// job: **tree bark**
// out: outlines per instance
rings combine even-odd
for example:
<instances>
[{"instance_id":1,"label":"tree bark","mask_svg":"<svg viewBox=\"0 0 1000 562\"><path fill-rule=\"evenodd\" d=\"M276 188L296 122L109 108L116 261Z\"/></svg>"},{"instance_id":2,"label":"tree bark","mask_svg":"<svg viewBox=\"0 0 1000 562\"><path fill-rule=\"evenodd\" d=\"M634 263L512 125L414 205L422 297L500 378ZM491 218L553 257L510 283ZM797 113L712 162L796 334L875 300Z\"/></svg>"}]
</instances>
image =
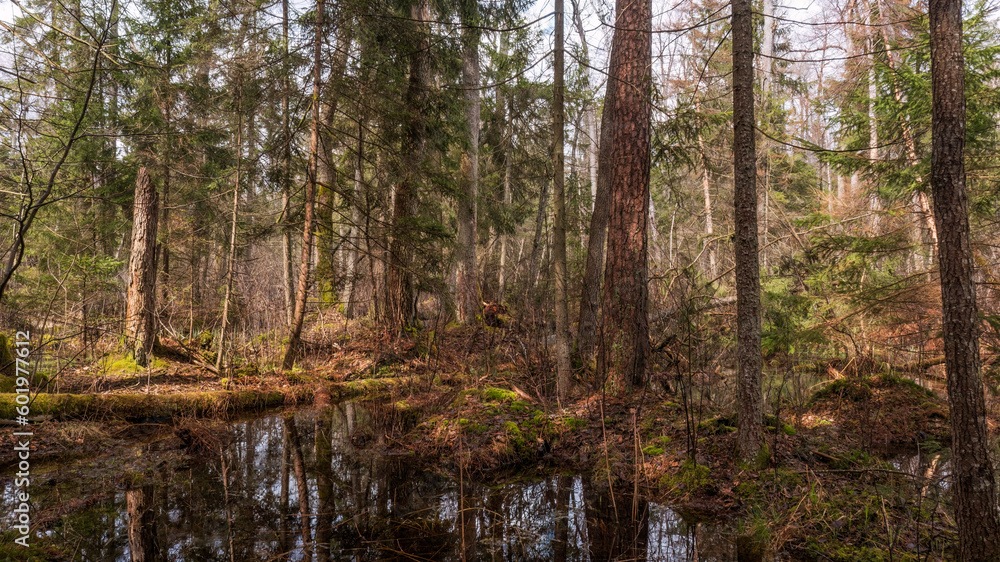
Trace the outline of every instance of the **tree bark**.
<instances>
[{"instance_id":1,"label":"tree bark","mask_svg":"<svg viewBox=\"0 0 1000 562\"><path fill-rule=\"evenodd\" d=\"M509 217L512 206L512 196L511 183L513 159L512 117L513 113L512 100L503 99L501 88L497 88L497 104L504 112L504 124L507 129L507 133L503 142L504 165L503 180L503 201L505 216ZM505 230L501 236L498 289L498 301L504 303L508 279L508 256L511 237L507 230L509 224L505 221Z\"/></svg>"},{"instance_id":2,"label":"tree bark","mask_svg":"<svg viewBox=\"0 0 1000 562\"><path fill-rule=\"evenodd\" d=\"M739 417L738 444L740 458L747 462L754 460L762 444L762 398L761 383L762 373L760 293L758 245L756 178L757 173L754 125L754 94L752 0L733 0L732 10L733 62L734 177L735 237L735 264L737 292L737 337Z\"/></svg>"},{"instance_id":3,"label":"tree bark","mask_svg":"<svg viewBox=\"0 0 1000 562\"><path fill-rule=\"evenodd\" d=\"M996 482L989 450L984 392L980 371L978 315L967 209L966 180L964 165L965 123L964 60L962 48L962 0L931 0L929 8L932 87L932 146L931 181L935 221L939 237L938 248L943 315L943 335L953 444L954 506L959 538L959 559L966 561L1000 560L1000 520L998 516Z\"/></svg>"},{"instance_id":4,"label":"tree bark","mask_svg":"<svg viewBox=\"0 0 1000 562\"><path fill-rule=\"evenodd\" d=\"M343 299L345 303L345 317L354 318L357 314L362 272L361 264L362 254L360 248L364 237L361 232L362 217L361 206L364 194L364 123L359 117L357 143L355 151L355 163L353 187L350 201L351 237L348 242L349 248L346 274L346 284Z\"/></svg>"},{"instance_id":5,"label":"tree bark","mask_svg":"<svg viewBox=\"0 0 1000 562\"><path fill-rule=\"evenodd\" d=\"M156 338L156 241L158 214L158 196L145 167L141 167L137 175L133 214L132 249L129 261L130 280L127 292L125 333L127 351L133 355L137 364L146 366Z\"/></svg>"},{"instance_id":6,"label":"tree bark","mask_svg":"<svg viewBox=\"0 0 1000 562\"><path fill-rule=\"evenodd\" d=\"M321 65L322 39L324 0L317 0L316 24L314 44L314 63L312 111L312 126L310 142L310 156L306 194L302 249L294 313L289 342L282 364L284 369L292 369L299 348L308 292L309 274L312 251L312 236L314 208L317 188L319 127L320 120L319 99L322 72Z\"/></svg>"},{"instance_id":7,"label":"tree bark","mask_svg":"<svg viewBox=\"0 0 1000 562\"><path fill-rule=\"evenodd\" d=\"M552 153L554 165L553 184L555 211L553 237L553 252L555 279L555 309L556 329L557 397L562 404L568 399L571 381L572 369L570 354L571 341L569 331L568 307L566 229L565 177L564 168L564 129L565 119L564 94L564 0L555 0L554 94L553 99L553 136Z\"/></svg>"},{"instance_id":8,"label":"tree bark","mask_svg":"<svg viewBox=\"0 0 1000 562\"><path fill-rule=\"evenodd\" d=\"M427 23L430 18L429 0L419 0L412 4L410 17L415 27L414 31L419 37L409 56L410 72L404 103L408 113L403 142L402 153L392 208L392 234L389 247L389 261L386 280L386 295L384 324L396 332L416 323L416 299L412 266L412 248L407 240L412 233L412 223L418 212L417 174L423 160L426 146L426 123L424 115L427 102L427 87L429 80L429 59L430 37Z\"/></svg>"},{"instance_id":9,"label":"tree bark","mask_svg":"<svg viewBox=\"0 0 1000 562\"><path fill-rule=\"evenodd\" d=\"M600 308L601 286L611 202L611 176L615 151L611 140L620 124L616 122L616 89L609 80L605 96L598 145L597 175L593 209L589 227L587 253L582 289L578 327L577 353L582 360L589 361L594 353L597 337ZM620 54L612 49L609 61L609 68L613 69L620 65Z\"/></svg>"},{"instance_id":10,"label":"tree bark","mask_svg":"<svg viewBox=\"0 0 1000 562\"><path fill-rule=\"evenodd\" d=\"M718 277L717 269L716 244L714 240L714 231L713 210L711 197L708 158L705 147L700 129L696 137L701 155L702 183L705 213L705 222L704 226L705 236L705 243L707 251L709 264L709 274L711 279L714 280ZM696 112L700 112L700 102L695 99Z\"/></svg>"},{"instance_id":11,"label":"tree bark","mask_svg":"<svg viewBox=\"0 0 1000 562\"><path fill-rule=\"evenodd\" d=\"M288 0L282 0L282 37L284 56L283 60L282 97L282 117L283 145L281 165L282 169L282 266L286 324L290 329L293 323L294 311L293 289L294 277L292 262L292 245L291 230L288 226L290 210L290 199L292 178L291 165L291 155L292 137L290 129L290 114L289 99L290 91L289 44L288 32L289 12Z\"/></svg>"},{"instance_id":12,"label":"tree bark","mask_svg":"<svg viewBox=\"0 0 1000 562\"><path fill-rule=\"evenodd\" d=\"M224 363L225 351L225 344L229 322L230 305L232 297L236 251L236 242L239 198L242 170L242 111L238 109L236 145L236 171L231 212L231 222L230 243L227 261L226 285L225 289L218 350L215 363L216 370L220 372ZM242 96L237 95L237 101Z\"/></svg>"},{"instance_id":13,"label":"tree bark","mask_svg":"<svg viewBox=\"0 0 1000 562\"><path fill-rule=\"evenodd\" d=\"M478 28L478 0L464 0L461 6L462 34L462 77L464 90L467 146L461 157L462 192L457 203L458 233L458 284L459 320L464 323L474 323L481 308L481 304L476 246L477 240L477 212L480 132L480 65L479 54L480 32Z\"/></svg>"},{"instance_id":14,"label":"tree bark","mask_svg":"<svg viewBox=\"0 0 1000 562\"><path fill-rule=\"evenodd\" d=\"M610 200L607 251L602 307L601 337L598 347L598 376L613 394L621 394L643 383L650 350L648 335L647 237L650 193L651 103L651 8L648 0L637 2L618 0L616 7L616 28L613 36L610 74L608 81L609 97L615 96L609 121L615 124L606 144L612 152L608 161Z\"/></svg>"}]
</instances>

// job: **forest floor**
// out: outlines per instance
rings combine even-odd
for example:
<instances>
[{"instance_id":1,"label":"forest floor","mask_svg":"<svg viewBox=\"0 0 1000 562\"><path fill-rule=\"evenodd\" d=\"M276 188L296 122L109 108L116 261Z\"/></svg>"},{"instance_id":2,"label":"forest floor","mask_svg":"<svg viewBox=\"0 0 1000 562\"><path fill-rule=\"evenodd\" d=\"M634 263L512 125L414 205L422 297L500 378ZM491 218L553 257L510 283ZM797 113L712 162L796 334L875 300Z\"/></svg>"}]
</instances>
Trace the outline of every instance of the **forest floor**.
<instances>
[{"instance_id":1,"label":"forest floor","mask_svg":"<svg viewBox=\"0 0 1000 562\"><path fill-rule=\"evenodd\" d=\"M559 406L553 397L552 367L543 342L511 328L455 327L396 340L358 323L336 329L312 329L302 366L288 372L257 366L251 360L222 377L211 371L211 341L162 340L157 359L149 369L137 369L125 359L112 357L62 373L34 403L33 458L84 457L144 438L144 424L170 424L185 443L209 441L217 425L193 421L194 417L217 418L272 406L323 405L349 397L378 405L386 422L360 429L354 444L411 453L446 472L489 481L537 468L583 472L599 485L640 487L650 498L711 518L734 521L742 538L738 548L783 553L797 559L868 560L947 559L956 538L947 487L949 432L945 394L880 370L874 362L828 360L769 375L783 408L766 415L766 447L755 464L735 463L735 420L731 378L717 373L679 373L674 379L660 374L646 388L623 399L605 395L579 377L572 402ZM11 431L0 433L0 467L14 463ZM989 395L991 433L997 433L998 398ZM13 395L0 395L0 410L13 409Z\"/></svg>"}]
</instances>

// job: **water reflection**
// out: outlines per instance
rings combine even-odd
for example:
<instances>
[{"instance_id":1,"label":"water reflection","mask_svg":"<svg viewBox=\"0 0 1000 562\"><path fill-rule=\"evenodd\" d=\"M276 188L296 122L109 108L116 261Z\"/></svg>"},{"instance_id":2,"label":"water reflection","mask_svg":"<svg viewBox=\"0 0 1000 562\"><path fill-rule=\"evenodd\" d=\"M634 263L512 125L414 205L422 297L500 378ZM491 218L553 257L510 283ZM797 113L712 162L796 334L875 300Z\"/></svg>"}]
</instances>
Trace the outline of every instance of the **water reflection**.
<instances>
[{"instance_id":1,"label":"water reflection","mask_svg":"<svg viewBox=\"0 0 1000 562\"><path fill-rule=\"evenodd\" d=\"M380 454L387 424L407 423L404 419L382 416L378 409L345 402L325 410L266 417L229 426L233 437L219 454L193 458L186 468L158 475L155 482L122 490L111 477L84 485L63 487L48 500L51 505L95 497L101 498L49 525L43 540L78 560L241 560L594 560L734 560L733 538L714 525L687 521L673 510L620 491L613 493L578 475L554 475L542 479L491 486L451 480L433 471L422 469L408 456ZM5 481L3 502L10 506L12 484ZM82 465L54 470L93 471Z\"/></svg>"}]
</instances>

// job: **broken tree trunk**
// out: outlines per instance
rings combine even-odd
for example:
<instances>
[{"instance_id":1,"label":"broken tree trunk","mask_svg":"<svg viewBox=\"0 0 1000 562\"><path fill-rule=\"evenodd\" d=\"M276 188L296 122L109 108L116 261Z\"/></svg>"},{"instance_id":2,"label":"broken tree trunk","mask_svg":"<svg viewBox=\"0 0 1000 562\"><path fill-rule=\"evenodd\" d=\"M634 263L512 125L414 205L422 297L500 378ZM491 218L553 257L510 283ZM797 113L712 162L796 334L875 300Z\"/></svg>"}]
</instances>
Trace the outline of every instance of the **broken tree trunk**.
<instances>
[{"instance_id":1,"label":"broken tree trunk","mask_svg":"<svg viewBox=\"0 0 1000 562\"><path fill-rule=\"evenodd\" d=\"M155 342L156 332L155 308L156 304L155 286L156 276L156 243L158 212L158 196L147 171L143 166L137 174L133 214L132 247L129 263L130 282L128 286L126 304L125 343L127 352L133 356L138 365L146 366Z\"/></svg>"}]
</instances>

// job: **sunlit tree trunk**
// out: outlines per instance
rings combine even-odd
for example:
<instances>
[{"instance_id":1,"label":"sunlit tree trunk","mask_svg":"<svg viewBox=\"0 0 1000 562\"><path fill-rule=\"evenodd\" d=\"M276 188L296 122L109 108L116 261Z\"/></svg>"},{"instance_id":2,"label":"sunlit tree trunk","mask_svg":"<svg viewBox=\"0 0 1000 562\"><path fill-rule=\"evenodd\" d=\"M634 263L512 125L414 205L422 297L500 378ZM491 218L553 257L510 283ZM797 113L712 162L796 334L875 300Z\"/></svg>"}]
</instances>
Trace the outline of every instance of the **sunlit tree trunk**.
<instances>
[{"instance_id":1,"label":"sunlit tree trunk","mask_svg":"<svg viewBox=\"0 0 1000 562\"><path fill-rule=\"evenodd\" d=\"M156 239L158 215L158 195L145 167L139 169L136 180L134 205L133 210L132 247L129 263L129 283L127 293L125 330L127 351L133 355L137 364L146 366L156 338Z\"/></svg>"},{"instance_id":2,"label":"sunlit tree trunk","mask_svg":"<svg viewBox=\"0 0 1000 562\"><path fill-rule=\"evenodd\" d=\"M651 8L648 1L618 0L616 8L616 27L613 38L608 90L614 90L613 114L608 121L614 122L612 135L607 139L613 151L610 157L610 201L606 263L602 307L601 335L598 345L598 377L613 393L622 394L634 386L643 384L650 351L647 312L647 239L648 233L651 130Z\"/></svg>"},{"instance_id":3,"label":"sunlit tree trunk","mask_svg":"<svg viewBox=\"0 0 1000 562\"><path fill-rule=\"evenodd\" d=\"M958 525L959 545L958 559L966 562L1000 560L1000 532L995 475L990 454L983 383L980 372L978 315L967 209L966 178L963 160L966 128L966 118L962 40L962 0L930 0L930 25L932 100L932 142L931 185L934 201L934 215L939 237L939 261L943 316L943 333L952 434L955 517Z\"/></svg>"}]
</instances>

